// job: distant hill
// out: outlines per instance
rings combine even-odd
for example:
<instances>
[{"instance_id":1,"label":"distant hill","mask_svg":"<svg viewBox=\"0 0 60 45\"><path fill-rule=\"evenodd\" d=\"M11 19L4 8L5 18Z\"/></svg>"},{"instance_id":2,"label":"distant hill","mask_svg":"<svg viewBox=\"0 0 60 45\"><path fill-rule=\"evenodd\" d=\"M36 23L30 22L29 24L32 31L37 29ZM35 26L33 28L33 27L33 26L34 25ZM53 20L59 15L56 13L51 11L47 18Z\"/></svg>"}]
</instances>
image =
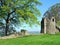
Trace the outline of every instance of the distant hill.
<instances>
[{"instance_id":1,"label":"distant hill","mask_svg":"<svg viewBox=\"0 0 60 45\"><path fill-rule=\"evenodd\" d=\"M29 34L40 34L40 32L38 31L29 31Z\"/></svg>"}]
</instances>

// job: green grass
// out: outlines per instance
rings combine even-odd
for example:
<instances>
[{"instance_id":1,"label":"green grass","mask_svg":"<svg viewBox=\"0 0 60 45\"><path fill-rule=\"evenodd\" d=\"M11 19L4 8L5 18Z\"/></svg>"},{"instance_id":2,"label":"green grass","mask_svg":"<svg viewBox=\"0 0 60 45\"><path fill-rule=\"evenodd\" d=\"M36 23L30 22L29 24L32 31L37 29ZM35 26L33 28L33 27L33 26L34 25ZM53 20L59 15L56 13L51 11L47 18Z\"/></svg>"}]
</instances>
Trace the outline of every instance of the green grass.
<instances>
[{"instance_id":1,"label":"green grass","mask_svg":"<svg viewBox=\"0 0 60 45\"><path fill-rule=\"evenodd\" d=\"M42 35L38 35L30 36L20 37L13 39L3 39L5 40L1 39L0 40L0 45L60 45L60 35L59 34L53 35L46 34Z\"/></svg>"}]
</instances>

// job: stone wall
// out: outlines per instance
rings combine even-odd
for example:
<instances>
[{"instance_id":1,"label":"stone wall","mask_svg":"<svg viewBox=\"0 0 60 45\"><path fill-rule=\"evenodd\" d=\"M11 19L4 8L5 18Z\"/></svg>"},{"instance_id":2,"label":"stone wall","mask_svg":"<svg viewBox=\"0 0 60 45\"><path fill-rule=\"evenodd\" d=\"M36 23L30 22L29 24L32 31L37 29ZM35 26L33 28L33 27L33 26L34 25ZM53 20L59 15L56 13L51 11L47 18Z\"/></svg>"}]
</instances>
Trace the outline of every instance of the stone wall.
<instances>
[{"instance_id":1,"label":"stone wall","mask_svg":"<svg viewBox=\"0 0 60 45\"><path fill-rule=\"evenodd\" d=\"M45 33L46 35L46 33L51 34L56 34L54 33L59 32L57 28L56 30L55 18L53 16L51 19L43 18L41 22L41 33Z\"/></svg>"},{"instance_id":2,"label":"stone wall","mask_svg":"<svg viewBox=\"0 0 60 45\"><path fill-rule=\"evenodd\" d=\"M22 28L21 33L21 35L29 35L27 30L23 30Z\"/></svg>"},{"instance_id":3,"label":"stone wall","mask_svg":"<svg viewBox=\"0 0 60 45\"><path fill-rule=\"evenodd\" d=\"M42 18L41 25L41 33L44 33L44 18Z\"/></svg>"}]
</instances>

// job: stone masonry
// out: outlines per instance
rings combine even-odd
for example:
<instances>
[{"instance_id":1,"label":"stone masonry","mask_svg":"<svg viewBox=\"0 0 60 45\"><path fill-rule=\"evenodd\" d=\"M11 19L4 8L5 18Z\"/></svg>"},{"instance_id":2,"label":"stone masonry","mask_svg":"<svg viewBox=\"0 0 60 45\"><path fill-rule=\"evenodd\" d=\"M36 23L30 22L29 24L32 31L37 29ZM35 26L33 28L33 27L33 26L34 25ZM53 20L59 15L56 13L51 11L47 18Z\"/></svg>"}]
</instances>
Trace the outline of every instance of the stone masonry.
<instances>
[{"instance_id":1,"label":"stone masonry","mask_svg":"<svg viewBox=\"0 0 60 45\"><path fill-rule=\"evenodd\" d=\"M41 33L47 34L45 33L50 34L54 34L60 31L58 30L60 29L56 28L55 18L53 17L52 17L49 19L45 17L46 18L42 18L41 25Z\"/></svg>"}]
</instances>

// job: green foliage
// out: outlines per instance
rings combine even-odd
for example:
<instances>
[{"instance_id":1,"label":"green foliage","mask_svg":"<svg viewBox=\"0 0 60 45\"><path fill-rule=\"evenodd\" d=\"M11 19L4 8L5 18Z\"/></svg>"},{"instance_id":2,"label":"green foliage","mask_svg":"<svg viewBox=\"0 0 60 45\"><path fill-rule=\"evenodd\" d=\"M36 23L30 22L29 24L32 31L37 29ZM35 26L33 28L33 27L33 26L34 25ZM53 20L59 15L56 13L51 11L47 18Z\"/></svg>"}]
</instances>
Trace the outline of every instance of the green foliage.
<instances>
[{"instance_id":1,"label":"green foliage","mask_svg":"<svg viewBox=\"0 0 60 45\"><path fill-rule=\"evenodd\" d=\"M52 16L55 17L56 21L56 24L57 22L59 26L60 24L59 25L60 17L60 3L58 3L54 5L49 8L44 15L46 17L50 19Z\"/></svg>"},{"instance_id":2,"label":"green foliage","mask_svg":"<svg viewBox=\"0 0 60 45\"><path fill-rule=\"evenodd\" d=\"M3 0L1 4L2 4L0 7L1 10L0 17L6 19L6 18L8 14L9 13L13 11L14 10L16 11L14 13L16 14L12 14L9 16L13 15L11 16L13 17L20 21L20 23L24 23L33 24L38 24L39 22L37 18L38 17L40 16L40 12L37 8L38 4L40 7L41 3L38 1L40 0L4 0L4 2ZM10 20L12 20L11 17ZM16 20L15 24L17 22ZM16 15L15 17L13 16ZM13 22L14 22L14 21L13 20Z\"/></svg>"},{"instance_id":3,"label":"green foliage","mask_svg":"<svg viewBox=\"0 0 60 45\"><path fill-rule=\"evenodd\" d=\"M60 27L60 21L57 21L57 25L59 25Z\"/></svg>"}]
</instances>

